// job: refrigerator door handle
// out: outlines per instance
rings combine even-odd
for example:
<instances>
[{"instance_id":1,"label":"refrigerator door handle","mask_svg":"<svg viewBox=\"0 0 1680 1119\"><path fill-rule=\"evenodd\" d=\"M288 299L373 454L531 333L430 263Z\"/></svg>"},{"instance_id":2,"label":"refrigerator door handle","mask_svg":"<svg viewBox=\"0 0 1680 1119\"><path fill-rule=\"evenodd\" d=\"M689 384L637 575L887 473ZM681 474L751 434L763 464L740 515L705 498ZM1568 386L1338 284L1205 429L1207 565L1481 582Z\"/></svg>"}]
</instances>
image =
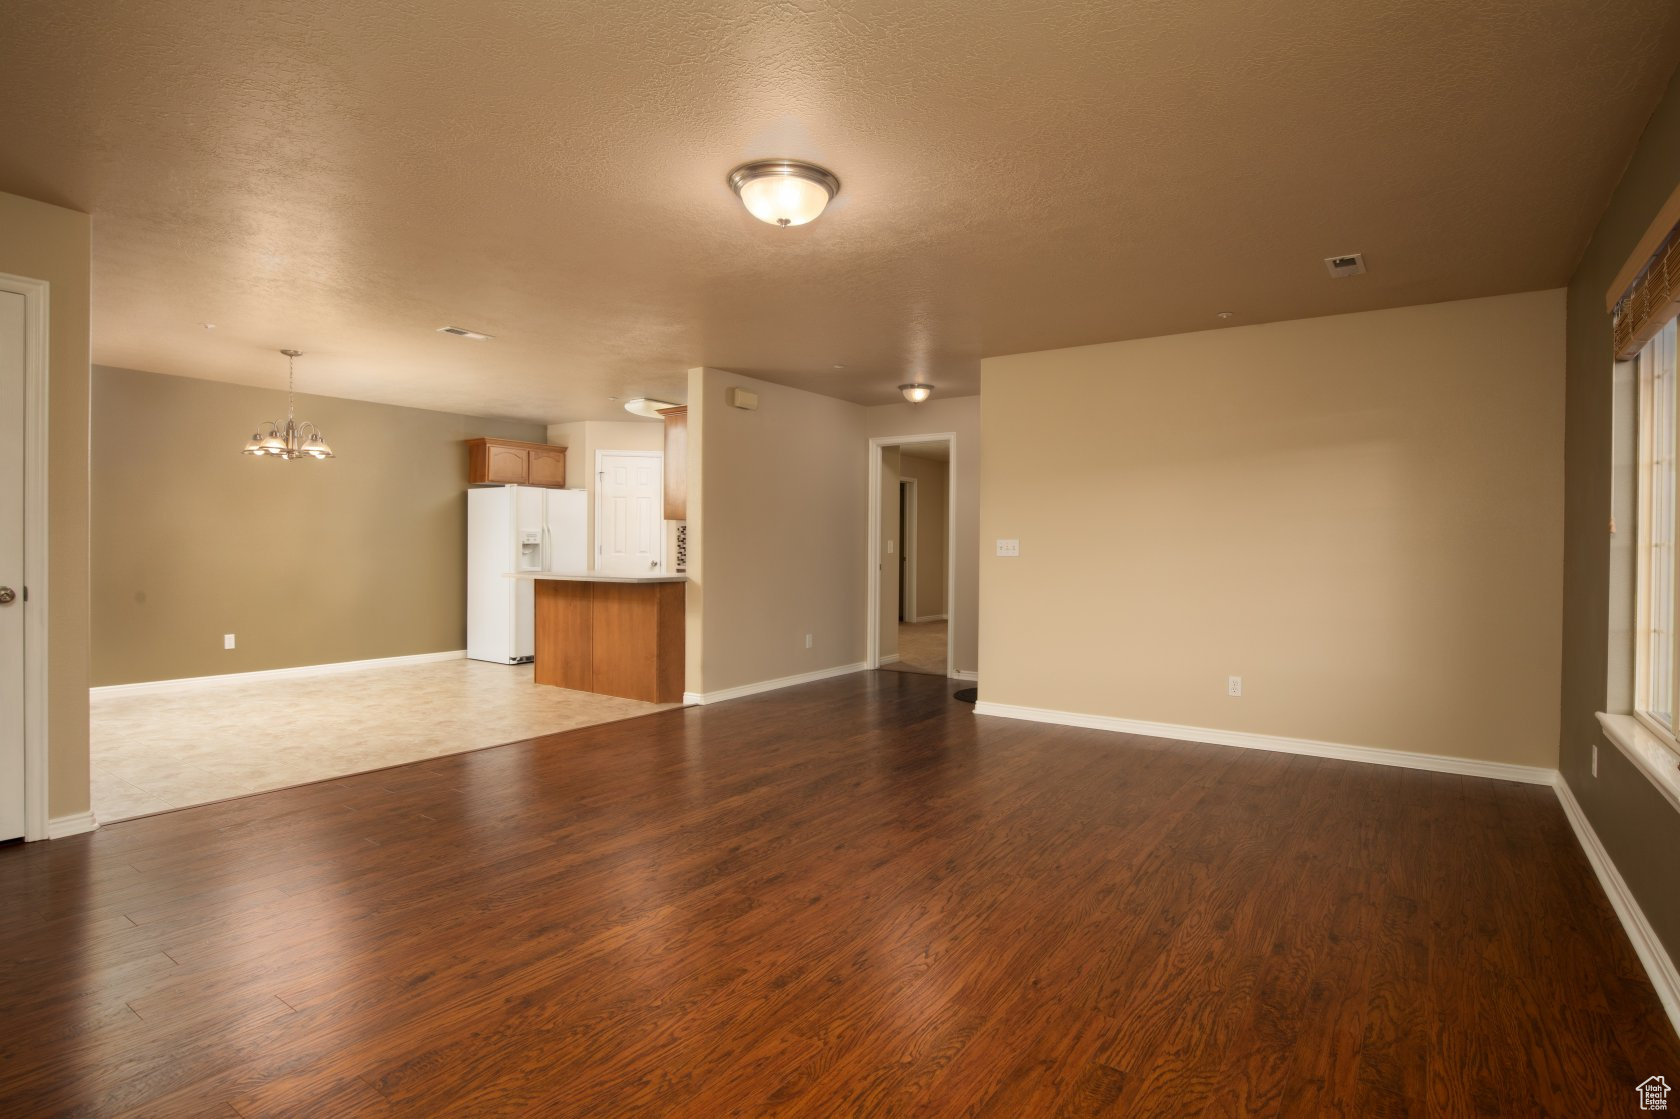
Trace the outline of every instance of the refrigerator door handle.
<instances>
[{"instance_id":1,"label":"refrigerator door handle","mask_svg":"<svg viewBox=\"0 0 1680 1119\"><path fill-rule=\"evenodd\" d=\"M547 571L552 570L552 543L550 530L545 520L542 533L541 557L540 561L542 570Z\"/></svg>"}]
</instances>

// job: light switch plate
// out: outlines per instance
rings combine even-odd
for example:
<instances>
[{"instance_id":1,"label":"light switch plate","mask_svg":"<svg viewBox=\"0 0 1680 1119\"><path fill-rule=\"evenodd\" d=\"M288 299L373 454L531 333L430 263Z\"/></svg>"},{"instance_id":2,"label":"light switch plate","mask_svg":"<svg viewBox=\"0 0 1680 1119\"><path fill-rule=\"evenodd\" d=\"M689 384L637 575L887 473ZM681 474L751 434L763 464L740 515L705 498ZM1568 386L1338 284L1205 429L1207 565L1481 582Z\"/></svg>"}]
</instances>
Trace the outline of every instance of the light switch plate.
<instances>
[{"instance_id":1,"label":"light switch plate","mask_svg":"<svg viewBox=\"0 0 1680 1119\"><path fill-rule=\"evenodd\" d=\"M1019 539L1001 539L996 540L996 555L1002 557L1019 557Z\"/></svg>"}]
</instances>

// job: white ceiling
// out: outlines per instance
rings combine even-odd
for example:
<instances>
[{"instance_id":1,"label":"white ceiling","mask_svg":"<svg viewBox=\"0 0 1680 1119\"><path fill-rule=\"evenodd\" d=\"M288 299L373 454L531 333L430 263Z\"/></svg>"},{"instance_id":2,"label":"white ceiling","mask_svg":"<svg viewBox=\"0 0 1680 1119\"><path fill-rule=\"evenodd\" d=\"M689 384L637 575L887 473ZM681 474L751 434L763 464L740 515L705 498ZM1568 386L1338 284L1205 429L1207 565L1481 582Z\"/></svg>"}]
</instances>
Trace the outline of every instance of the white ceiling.
<instances>
[{"instance_id":1,"label":"white ceiling","mask_svg":"<svg viewBox=\"0 0 1680 1119\"><path fill-rule=\"evenodd\" d=\"M282 346L300 347L299 390L540 422L623 417L608 396L685 397L684 369L708 364L869 404L897 400L896 384L923 377L947 395L977 392L980 356L1218 327L1222 309L1239 324L1541 288L1564 283L1680 56L1680 6L1672 0L1275 0L780 2L505 0L473 5L432 0L10 0L0 51L0 188L94 215L94 357L100 363L251 384L283 385ZM843 191L817 223L784 231L750 219L723 182L737 162L770 155L813 159L839 174ZM1370 275L1332 282L1321 257L1364 252ZM496 335L478 344L434 333L446 324Z\"/></svg>"}]
</instances>

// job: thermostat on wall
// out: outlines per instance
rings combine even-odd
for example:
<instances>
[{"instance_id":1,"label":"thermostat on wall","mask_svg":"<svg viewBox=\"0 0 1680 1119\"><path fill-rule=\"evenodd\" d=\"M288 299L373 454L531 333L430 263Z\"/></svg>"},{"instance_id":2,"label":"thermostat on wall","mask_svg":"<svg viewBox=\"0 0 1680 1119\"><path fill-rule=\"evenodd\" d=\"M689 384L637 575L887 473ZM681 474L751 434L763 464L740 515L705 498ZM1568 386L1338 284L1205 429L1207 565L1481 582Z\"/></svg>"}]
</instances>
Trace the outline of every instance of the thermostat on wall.
<instances>
[{"instance_id":1,"label":"thermostat on wall","mask_svg":"<svg viewBox=\"0 0 1680 1119\"><path fill-rule=\"evenodd\" d=\"M728 389L727 398L728 402L731 406L745 410L756 410L758 406L758 396L754 393L737 387Z\"/></svg>"}]
</instances>

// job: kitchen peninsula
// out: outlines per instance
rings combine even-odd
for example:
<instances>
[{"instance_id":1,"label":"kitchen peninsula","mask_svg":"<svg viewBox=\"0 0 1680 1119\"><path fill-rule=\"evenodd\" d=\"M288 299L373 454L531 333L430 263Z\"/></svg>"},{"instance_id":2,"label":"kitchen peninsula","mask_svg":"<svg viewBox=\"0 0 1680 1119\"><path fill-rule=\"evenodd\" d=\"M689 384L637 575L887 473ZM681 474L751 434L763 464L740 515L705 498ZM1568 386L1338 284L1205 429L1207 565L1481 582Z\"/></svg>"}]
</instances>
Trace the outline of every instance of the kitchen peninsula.
<instances>
[{"instance_id":1,"label":"kitchen peninsula","mask_svg":"<svg viewBox=\"0 0 1680 1119\"><path fill-rule=\"evenodd\" d=\"M536 683L658 703L676 703L682 700L685 663L685 575L626 576L591 573L528 572L512 576L535 580L534 678Z\"/></svg>"}]
</instances>

